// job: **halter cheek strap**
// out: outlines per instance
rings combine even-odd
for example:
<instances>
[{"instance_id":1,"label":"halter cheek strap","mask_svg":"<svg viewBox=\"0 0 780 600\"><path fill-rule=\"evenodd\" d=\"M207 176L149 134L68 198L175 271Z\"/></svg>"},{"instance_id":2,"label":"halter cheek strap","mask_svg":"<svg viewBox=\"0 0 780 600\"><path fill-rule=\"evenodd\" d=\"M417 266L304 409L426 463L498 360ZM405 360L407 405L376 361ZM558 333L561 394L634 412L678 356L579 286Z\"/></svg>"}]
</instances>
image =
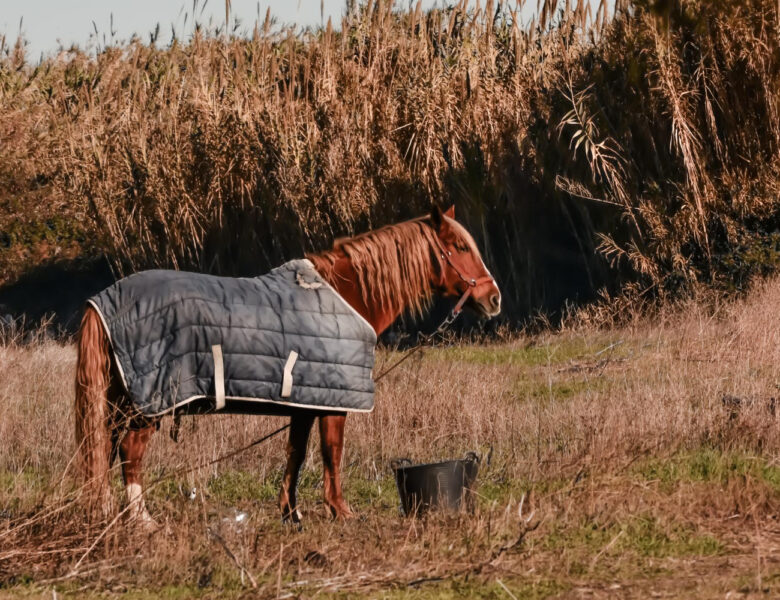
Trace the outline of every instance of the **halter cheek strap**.
<instances>
[{"instance_id":1,"label":"halter cheek strap","mask_svg":"<svg viewBox=\"0 0 780 600\"><path fill-rule=\"evenodd\" d=\"M444 320L432 334L423 337L424 340L409 350L399 359L380 374L373 379L375 383L384 377L391 371L397 367L406 360L414 353L420 351L425 343L430 343L435 336L441 333L455 321L462 310L463 306L468 298L477 287L485 283L495 283L494 279L490 276L484 276L477 279L465 277L451 259L451 253L445 249L437 235L436 241L439 248L442 260L446 262L458 275L460 279L466 282L467 286L465 291L450 314Z\"/></svg>"},{"instance_id":2,"label":"halter cheek strap","mask_svg":"<svg viewBox=\"0 0 780 600\"><path fill-rule=\"evenodd\" d=\"M476 279L465 277L458 267L452 261L450 251L446 250L439 238L435 235L435 239L440 251L441 258L452 268L461 280L467 284L465 291L456 304L452 311L453 316L459 315L466 301L477 287L486 283L495 283L494 277L488 275Z\"/></svg>"}]
</instances>

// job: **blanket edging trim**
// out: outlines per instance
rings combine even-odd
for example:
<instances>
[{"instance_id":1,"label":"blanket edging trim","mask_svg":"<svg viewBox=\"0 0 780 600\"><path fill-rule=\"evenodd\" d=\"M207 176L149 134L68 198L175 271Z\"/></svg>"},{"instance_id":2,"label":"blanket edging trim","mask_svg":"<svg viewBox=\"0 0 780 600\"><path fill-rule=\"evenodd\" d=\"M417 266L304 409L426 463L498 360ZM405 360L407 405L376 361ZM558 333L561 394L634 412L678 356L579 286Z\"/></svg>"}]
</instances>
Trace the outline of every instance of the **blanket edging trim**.
<instances>
[{"instance_id":1,"label":"blanket edging trim","mask_svg":"<svg viewBox=\"0 0 780 600\"><path fill-rule=\"evenodd\" d=\"M129 393L127 382L121 363L114 349L113 341L111 338L111 333L106 320L102 312L95 302L91 298L87 300L87 304L91 305L98 315L103 326L104 331L108 340L114 358L114 362L117 367L125 391Z\"/></svg>"},{"instance_id":2,"label":"blanket edging trim","mask_svg":"<svg viewBox=\"0 0 780 600\"><path fill-rule=\"evenodd\" d=\"M372 353L375 358L376 355L376 345L378 341L378 336L373 326L368 322L366 318L362 315L350 304L345 300L341 294L336 291L330 284L316 269L313 263L307 258L300 259L307 263L317 273L324 283L326 287L332 291L337 298L341 300L348 309L364 323L365 323L368 328L374 332L374 342L372 350ZM374 370L372 369L370 374L370 378L373 383L374 374Z\"/></svg>"},{"instance_id":3,"label":"blanket edging trim","mask_svg":"<svg viewBox=\"0 0 780 600\"><path fill-rule=\"evenodd\" d=\"M341 294L337 292L321 274L317 270L313 263L308 258L298 259L307 263L318 275L322 280L326 287L331 290L338 299L340 299L349 310L370 328L374 333L375 338L378 337L374 328L367 320L364 316L359 313L354 307L345 300Z\"/></svg>"},{"instance_id":4,"label":"blanket edging trim","mask_svg":"<svg viewBox=\"0 0 780 600\"><path fill-rule=\"evenodd\" d=\"M269 399L249 397L231 396L225 396L225 400L229 401L233 400L277 405L281 405L295 409L329 412L343 412L368 413L372 413L375 407L368 409L346 408L310 405L280 401ZM153 417L163 416L170 413L174 413L176 409L192 402L196 400L213 398L213 396L205 395L201 395L192 396L163 411L149 414L143 412L144 416Z\"/></svg>"}]
</instances>

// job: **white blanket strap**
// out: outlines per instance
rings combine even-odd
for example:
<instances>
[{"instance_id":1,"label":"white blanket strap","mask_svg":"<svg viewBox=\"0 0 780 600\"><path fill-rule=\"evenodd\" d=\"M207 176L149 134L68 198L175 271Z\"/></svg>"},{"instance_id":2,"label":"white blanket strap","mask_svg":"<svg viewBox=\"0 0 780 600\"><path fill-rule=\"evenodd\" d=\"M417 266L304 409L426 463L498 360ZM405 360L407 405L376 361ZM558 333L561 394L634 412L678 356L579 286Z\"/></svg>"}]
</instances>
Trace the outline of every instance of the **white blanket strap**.
<instances>
[{"instance_id":1,"label":"white blanket strap","mask_svg":"<svg viewBox=\"0 0 780 600\"><path fill-rule=\"evenodd\" d=\"M293 382L292 377L292 370L298 357L298 353L294 351L291 351L286 362L283 373L283 379L281 397L286 398L291 395Z\"/></svg>"},{"instance_id":2,"label":"white blanket strap","mask_svg":"<svg viewBox=\"0 0 780 600\"><path fill-rule=\"evenodd\" d=\"M215 404L216 410L220 410L224 408L225 404L225 394L224 371L223 357L222 352L221 345L212 345L212 352L214 364L214 375L215 397L216 402Z\"/></svg>"}]
</instances>

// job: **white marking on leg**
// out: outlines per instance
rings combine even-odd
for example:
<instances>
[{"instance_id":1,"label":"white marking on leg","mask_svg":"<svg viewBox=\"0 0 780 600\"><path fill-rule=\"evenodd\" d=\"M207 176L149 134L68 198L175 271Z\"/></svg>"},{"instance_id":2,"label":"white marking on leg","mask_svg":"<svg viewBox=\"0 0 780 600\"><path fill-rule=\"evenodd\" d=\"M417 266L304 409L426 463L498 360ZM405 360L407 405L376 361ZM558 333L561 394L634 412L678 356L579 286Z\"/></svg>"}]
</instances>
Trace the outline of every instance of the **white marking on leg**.
<instances>
[{"instance_id":1,"label":"white marking on leg","mask_svg":"<svg viewBox=\"0 0 780 600\"><path fill-rule=\"evenodd\" d=\"M132 503L141 500L139 501L143 502L142 486L137 483L128 483L126 488L128 503Z\"/></svg>"},{"instance_id":2,"label":"white marking on leg","mask_svg":"<svg viewBox=\"0 0 780 600\"><path fill-rule=\"evenodd\" d=\"M142 486L137 483L130 483L126 485L126 490L130 516L134 519L140 519L144 522L153 523L153 520L147 511L144 500Z\"/></svg>"}]
</instances>

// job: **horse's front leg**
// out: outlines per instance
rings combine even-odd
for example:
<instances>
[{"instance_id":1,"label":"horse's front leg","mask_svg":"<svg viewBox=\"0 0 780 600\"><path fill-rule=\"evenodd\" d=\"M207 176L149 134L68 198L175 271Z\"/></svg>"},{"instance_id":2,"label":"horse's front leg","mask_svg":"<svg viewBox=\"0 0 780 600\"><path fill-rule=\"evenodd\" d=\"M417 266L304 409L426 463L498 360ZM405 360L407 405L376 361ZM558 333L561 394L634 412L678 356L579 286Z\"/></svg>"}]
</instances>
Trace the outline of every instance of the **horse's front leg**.
<instances>
[{"instance_id":1,"label":"horse's front leg","mask_svg":"<svg viewBox=\"0 0 780 600\"><path fill-rule=\"evenodd\" d=\"M344 444L344 430L346 417L346 413L338 413L320 416L320 433L324 470L324 496L325 502L333 517L343 519L350 518L353 514L343 497L342 492L340 469Z\"/></svg>"},{"instance_id":2,"label":"horse's front leg","mask_svg":"<svg viewBox=\"0 0 780 600\"><path fill-rule=\"evenodd\" d=\"M301 514L297 507L296 490L300 469L305 459L310 432L315 418L312 413L300 413L291 417L290 432L287 447L287 465L283 478L279 498L279 506L282 512L283 521L291 520L296 523L300 522Z\"/></svg>"},{"instance_id":3,"label":"horse's front leg","mask_svg":"<svg viewBox=\"0 0 780 600\"><path fill-rule=\"evenodd\" d=\"M119 445L119 452L122 463L123 475L127 496L129 517L147 527L155 527L156 523L149 514L146 508L143 495L142 480L142 460L152 435L156 430L156 421L143 427L129 429Z\"/></svg>"}]
</instances>

